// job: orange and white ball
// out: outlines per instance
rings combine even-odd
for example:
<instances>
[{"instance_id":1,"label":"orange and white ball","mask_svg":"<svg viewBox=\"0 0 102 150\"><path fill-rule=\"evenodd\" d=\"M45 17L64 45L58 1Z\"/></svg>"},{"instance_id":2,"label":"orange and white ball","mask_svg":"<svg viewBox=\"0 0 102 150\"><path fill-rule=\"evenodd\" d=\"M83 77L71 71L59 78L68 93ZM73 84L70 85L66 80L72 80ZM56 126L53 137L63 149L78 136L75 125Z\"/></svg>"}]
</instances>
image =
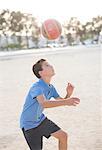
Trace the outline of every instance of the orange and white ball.
<instances>
[{"instance_id":1,"label":"orange and white ball","mask_svg":"<svg viewBox=\"0 0 102 150\"><path fill-rule=\"evenodd\" d=\"M61 25L57 20L53 19L47 19L49 20L45 20L42 24L41 31L43 36L49 40L53 40L59 38L60 34L61 36L62 29Z\"/></svg>"}]
</instances>

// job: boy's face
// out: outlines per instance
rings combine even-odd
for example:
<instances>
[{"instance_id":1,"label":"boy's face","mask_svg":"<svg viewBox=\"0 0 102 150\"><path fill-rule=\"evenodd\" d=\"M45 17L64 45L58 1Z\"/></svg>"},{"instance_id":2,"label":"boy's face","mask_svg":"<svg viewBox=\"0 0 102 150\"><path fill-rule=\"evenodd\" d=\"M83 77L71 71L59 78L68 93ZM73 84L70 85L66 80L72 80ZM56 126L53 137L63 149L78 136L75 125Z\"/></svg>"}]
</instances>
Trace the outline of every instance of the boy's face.
<instances>
[{"instance_id":1,"label":"boy's face","mask_svg":"<svg viewBox=\"0 0 102 150\"><path fill-rule=\"evenodd\" d=\"M41 77L45 77L43 76L49 77L53 77L51 76L55 75L54 69L52 65L51 65L46 61L45 60L42 64L42 71L40 71L40 73Z\"/></svg>"}]
</instances>

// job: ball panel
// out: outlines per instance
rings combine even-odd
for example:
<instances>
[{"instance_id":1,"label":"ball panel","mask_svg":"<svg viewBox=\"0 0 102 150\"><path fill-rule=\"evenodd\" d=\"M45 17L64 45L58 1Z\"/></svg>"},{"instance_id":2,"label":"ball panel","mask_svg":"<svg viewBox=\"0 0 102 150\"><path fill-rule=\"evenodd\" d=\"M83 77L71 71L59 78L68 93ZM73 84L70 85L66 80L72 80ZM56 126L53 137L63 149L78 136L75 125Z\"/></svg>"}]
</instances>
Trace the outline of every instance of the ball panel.
<instances>
[{"instance_id":1,"label":"ball panel","mask_svg":"<svg viewBox=\"0 0 102 150\"><path fill-rule=\"evenodd\" d=\"M46 28L44 24L43 23L42 27L41 31L42 29L42 35L46 38L48 39L49 37L46 31Z\"/></svg>"}]
</instances>

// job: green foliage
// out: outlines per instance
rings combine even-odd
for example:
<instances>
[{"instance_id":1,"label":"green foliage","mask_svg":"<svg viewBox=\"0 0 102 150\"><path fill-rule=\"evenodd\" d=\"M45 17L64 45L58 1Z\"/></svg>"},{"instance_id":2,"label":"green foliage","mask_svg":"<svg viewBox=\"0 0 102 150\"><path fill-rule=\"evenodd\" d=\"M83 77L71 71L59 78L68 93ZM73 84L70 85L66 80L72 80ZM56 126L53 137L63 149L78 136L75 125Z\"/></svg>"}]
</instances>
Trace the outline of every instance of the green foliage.
<instances>
[{"instance_id":1,"label":"green foliage","mask_svg":"<svg viewBox=\"0 0 102 150\"><path fill-rule=\"evenodd\" d=\"M10 49L14 50L15 48L15 50L23 48L20 46L22 45L16 44L8 44L8 46L5 46L4 49L10 50L8 49L12 50Z\"/></svg>"},{"instance_id":2,"label":"green foliage","mask_svg":"<svg viewBox=\"0 0 102 150\"><path fill-rule=\"evenodd\" d=\"M76 40L77 37L80 37L80 41L83 41L87 39L93 39L94 37L99 35L102 29L102 16L98 16L91 19L93 20L89 22L85 22L87 23L83 25L76 17L71 17L69 21L67 21L67 23L63 25L65 30L65 34L70 44L72 40L72 38L71 39L71 35L76 34L76 35L75 39L73 39L74 40Z\"/></svg>"},{"instance_id":3,"label":"green foliage","mask_svg":"<svg viewBox=\"0 0 102 150\"><path fill-rule=\"evenodd\" d=\"M23 25L22 20L24 15L20 12L19 11L17 12L13 12L15 11L11 12L10 17L10 25L9 29L13 32L21 32L23 29Z\"/></svg>"}]
</instances>

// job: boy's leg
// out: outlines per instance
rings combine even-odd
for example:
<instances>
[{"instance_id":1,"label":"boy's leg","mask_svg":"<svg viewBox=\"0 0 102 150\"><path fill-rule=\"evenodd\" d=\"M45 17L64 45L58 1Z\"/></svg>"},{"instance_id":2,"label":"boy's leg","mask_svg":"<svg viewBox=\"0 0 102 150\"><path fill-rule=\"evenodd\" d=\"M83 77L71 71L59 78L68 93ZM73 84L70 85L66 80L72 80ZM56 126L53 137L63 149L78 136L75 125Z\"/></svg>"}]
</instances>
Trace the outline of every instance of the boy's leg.
<instances>
[{"instance_id":1,"label":"boy's leg","mask_svg":"<svg viewBox=\"0 0 102 150\"><path fill-rule=\"evenodd\" d=\"M60 127L58 126L52 121L48 119L47 118L45 124L44 122L44 126L43 130L44 134L43 134L46 138L50 138L48 137L53 136L59 140L59 150L68 150L67 145L67 133L60 129Z\"/></svg>"},{"instance_id":2,"label":"boy's leg","mask_svg":"<svg viewBox=\"0 0 102 150\"><path fill-rule=\"evenodd\" d=\"M28 145L30 149L31 150L42 150L43 141L43 137L39 135L39 132L37 135L36 130L37 129L31 129L26 131L23 129L22 129L24 136Z\"/></svg>"},{"instance_id":3,"label":"boy's leg","mask_svg":"<svg viewBox=\"0 0 102 150\"><path fill-rule=\"evenodd\" d=\"M32 129L25 131L23 128L23 132L27 142L30 148L30 150L42 150L43 143L42 139L44 135L46 138L50 138L48 137L53 136L59 140L59 150L68 150L67 147L67 133L66 133L59 128L61 127L58 127L55 123L50 120L46 118L37 128Z\"/></svg>"},{"instance_id":4,"label":"boy's leg","mask_svg":"<svg viewBox=\"0 0 102 150\"><path fill-rule=\"evenodd\" d=\"M51 136L53 136L59 140L59 150L68 150L67 141L67 133L62 130L58 130L60 131L57 131L51 134Z\"/></svg>"}]
</instances>

